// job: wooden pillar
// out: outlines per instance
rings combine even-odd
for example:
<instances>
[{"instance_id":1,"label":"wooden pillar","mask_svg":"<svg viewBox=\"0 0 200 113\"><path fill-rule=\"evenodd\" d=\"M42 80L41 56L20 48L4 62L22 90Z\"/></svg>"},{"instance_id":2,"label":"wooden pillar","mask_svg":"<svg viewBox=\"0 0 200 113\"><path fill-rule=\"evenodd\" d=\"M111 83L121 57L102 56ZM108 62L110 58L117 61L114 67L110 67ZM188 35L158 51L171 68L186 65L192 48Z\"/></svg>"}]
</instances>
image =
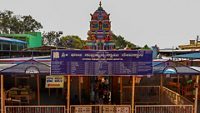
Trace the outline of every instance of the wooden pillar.
<instances>
[{"instance_id":1,"label":"wooden pillar","mask_svg":"<svg viewBox=\"0 0 200 113\"><path fill-rule=\"evenodd\" d=\"M165 75L161 74L160 77L160 84L161 90L163 87L163 76Z\"/></svg>"},{"instance_id":2,"label":"wooden pillar","mask_svg":"<svg viewBox=\"0 0 200 113\"><path fill-rule=\"evenodd\" d=\"M1 113L4 113L5 109L4 111L4 78L2 74L1 77Z\"/></svg>"},{"instance_id":3,"label":"wooden pillar","mask_svg":"<svg viewBox=\"0 0 200 113\"><path fill-rule=\"evenodd\" d=\"M160 77L160 89L159 94L160 92L159 99L160 103L162 103L162 99L161 96L162 98L163 86L163 76L165 75L161 74Z\"/></svg>"},{"instance_id":4,"label":"wooden pillar","mask_svg":"<svg viewBox=\"0 0 200 113\"><path fill-rule=\"evenodd\" d=\"M132 76L132 112L130 113L134 113L134 109L135 101L134 103L135 91L135 76L136 75Z\"/></svg>"},{"instance_id":5,"label":"wooden pillar","mask_svg":"<svg viewBox=\"0 0 200 113\"><path fill-rule=\"evenodd\" d=\"M67 75L67 113L70 113L70 75Z\"/></svg>"},{"instance_id":6,"label":"wooden pillar","mask_svg":"<svg viewBox=\"0 0 200 113\"><path fill-rule=\"evenodd\" d=\"M123 81L122 83L123 80L121 76L119 77L120 85L120 104L122 104L123 92L122 93L123 89Z\"/></svg>"},{"instance_id":7,"label":"wooden pillar","mask_svg":"<svg viewBox=\"0 0 200 113\"><path fill-rule=\"evenodd\" d=\"M15 75L14 77L14 84L16 88L17 86L17 79Z\"/></svg>"},{"instance_id":8,"label":"wooden pillar","mask_svg":"<svg viewBox=\"0 0 200 113\"><path fill-rule=\"evenodd\" d=\"M37 97L38 105L40 105L40 85L39 74L36 75L37 81Z\"/></svg>"},{"instance_id":9,"label":"wooden pillar","mask_svg":"<svg viewBox=\"0 0 200 113\"><path fill-rule=\"evenodd\" d=\"M83 79L80 75L79 77L79 95L80 105L81 103L81 92L82 86L81 88L83 80L81 79Z\"/></svg>"},{"instance_id":10,"label":"wooden pillar","mask_svg":"<svg viewBox=\"0 0 200 113\"><path fill-rule=\"evenodd\" d=\"M180 75L176 76L178 77L177 80L178 93L180 94Z\"/></svg>"},{"instance_id":11,"label":"wooden pillar","mask_svg":"<svg viewBox=\"0 0 200 113\"><path fill-rule=\"evenodd\" d=\"M195 113L199 112L197 111L198 107L198 97L199 83L199 76L198 74L196 78L195 89L195 98L194 109L194 113Z\"/></svg>"},{"instance_id":12,"label":"wooden pillar","mask_svg":"<svg viewBox=\"0 0 200 113\"><path fill-rule=\"evenodd\" d=\"M51 95L50 88L48 88L48 92L49 96Z\"/></svg>"}]
</instances>

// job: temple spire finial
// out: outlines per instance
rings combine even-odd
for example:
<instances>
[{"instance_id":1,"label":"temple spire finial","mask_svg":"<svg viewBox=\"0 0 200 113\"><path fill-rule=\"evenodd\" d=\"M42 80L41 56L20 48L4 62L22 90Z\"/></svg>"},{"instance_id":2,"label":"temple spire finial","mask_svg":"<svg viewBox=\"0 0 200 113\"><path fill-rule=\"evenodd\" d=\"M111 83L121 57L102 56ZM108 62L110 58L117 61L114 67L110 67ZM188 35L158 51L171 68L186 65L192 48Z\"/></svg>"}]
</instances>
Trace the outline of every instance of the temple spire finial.
<instances>
[{"instance_id":1,"label":"temple spire finial","mask_svg":"<svg viewBox=\"0 0 200 113\"><path fill-rule=\"evenodd\" d=\"M99 5L101 8L102 4L101 1L100 1Z\"/></svg>"}]
</instances>

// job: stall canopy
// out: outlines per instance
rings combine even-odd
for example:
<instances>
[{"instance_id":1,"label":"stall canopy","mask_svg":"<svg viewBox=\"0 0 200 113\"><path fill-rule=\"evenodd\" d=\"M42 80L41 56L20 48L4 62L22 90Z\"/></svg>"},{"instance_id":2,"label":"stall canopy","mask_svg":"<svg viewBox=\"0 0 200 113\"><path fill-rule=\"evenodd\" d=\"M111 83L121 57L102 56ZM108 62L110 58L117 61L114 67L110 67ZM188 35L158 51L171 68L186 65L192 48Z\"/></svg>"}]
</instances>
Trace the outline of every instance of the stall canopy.
<instances>
[{"instance_id":1,"label":"stall canopy","mask_svg":"<svg viewBox=\"0 0 200 113\"><path fill-rule=\"evenodd\" d=\"M50 66L48 66L48 65L37 61L33 59L28 60L26 61L15 65L4 69L0 71L0 74L6 75L15 74L15 75L18 74L35 74L46 75L50 73Z\"/></svg>"},{"instance_id":2,"label":"stall canopy","mask_svg":"<svg viewBox=\"0 0 200 113\"><path fill-rule=\"evenodd\" d=\"M197 70L188 66L182 64L178 62L170 60L163 62L153 66L153 74L186 74L195 75L200 74L200 72Z\"/></svg>"},{"instance_id":3,"label":"stall canopy","mask_svg":"<svg viewBox=\"0 0 200 113\"><path fill-rule=\"evenodd\" d=\"M200 59L200 53L199 52L197 53L196 51L195 53L191 53L178 55L175 55L174 58L181 58L194 59Z\"/></svg>"}]
</instances>

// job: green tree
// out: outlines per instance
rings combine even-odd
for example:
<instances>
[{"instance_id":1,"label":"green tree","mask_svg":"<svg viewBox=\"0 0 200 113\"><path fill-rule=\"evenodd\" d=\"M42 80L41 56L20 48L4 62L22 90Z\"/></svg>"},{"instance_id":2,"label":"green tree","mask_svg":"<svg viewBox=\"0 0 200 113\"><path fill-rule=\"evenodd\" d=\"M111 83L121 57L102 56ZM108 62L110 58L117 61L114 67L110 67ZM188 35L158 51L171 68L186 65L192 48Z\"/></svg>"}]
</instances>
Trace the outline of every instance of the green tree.
<instances>
[{"instance_id":1,"label":"green tree","mask_svg":"<svg viewBox=\"0 0 200 113\"><path fill-rule=\"evenodd\" d=\"M145 44L143 48L140 49L146 50L150 50L149 46L146 44L146 46Z\"/></svg>"},{"instance_id":2,"label":"green tree","mask_svg":"<svg viewBox=\"0 0 200 113\"><path fill-rule=\"evenodd\" d=\"M61 37L60 42L60 44L64 47L68 48L81 49L84 47L85 43L82 39L81 41L81 38L79 36L71 35L67 35L69 36L65 36Z\"/></svg>"},{"instance_id":3,"label":"green tree","mask_svg":"<svg viewBox=\"0 0 200 113\"><path fill-rule=\"evenodd\" d=\"M57 46L60 46L60 42L59 44L60 40L59 37L60 37L62 33L54 31L49 31L51 32L44 32L43 35L43 45Z\"/></svg>"},{"instance_id":4,"label":"green tree","mask_svg":"<svg viewBox=\"0 0 200 113\"><path fill-rule=\"evenodd\" d=\"M39 22L32 18L32 16L28 15L29 16L13 15L15 14L11 11L7 10L5 11L0 11L0 33L6 33L4 34L13 33L20 33L33 32L42 28L44 27Z\"/></svg>"},{"instance_id":5,"label":"green tree","mask_svg":"<svg viewBox=\"0 0 200 113\"><path fill-rule=\"evenodd\" d=\"M113 34L112 39L114 42L117 50L118 49L123 49L128 46L129 48L133 49L137 46L136 45L124 39L124 37L120 36L121 35L117 36Z\"/></svg>"},{"instance_id":6,"label":"green tree","mask_svg":"<svg viewBox=\"0 0 200 113\"><path fill-rule=\"evenodd\" d=\"M39 29L43 28L44 27L40 24L42 23L37 22L34 18L31 18L33 17L29 15L27 16L23 16L21 17L22 21L20 21L22 24L23 32L33 32Z\"/></svg>"},{"instance_id":7,"label":"green tree","mask_svg":"<svg viewBox=\"0 0 200 113\"><path fill-rule=\"evenodd\" d=\"M9 29L10 30L9 28L11 27L11 19L9 19L13 16L13 12L11 11L7 11L7 10L4 12L0 12L0 31L3 33L9 33Z\"/></svg>"}]
</instances>

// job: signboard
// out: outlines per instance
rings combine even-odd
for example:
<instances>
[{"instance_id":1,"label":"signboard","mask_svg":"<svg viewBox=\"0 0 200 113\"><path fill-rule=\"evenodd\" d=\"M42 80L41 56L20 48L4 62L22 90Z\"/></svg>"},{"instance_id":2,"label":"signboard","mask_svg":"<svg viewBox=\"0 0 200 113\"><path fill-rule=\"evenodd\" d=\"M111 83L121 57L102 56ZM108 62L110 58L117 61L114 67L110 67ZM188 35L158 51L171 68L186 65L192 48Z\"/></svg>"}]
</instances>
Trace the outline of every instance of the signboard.
<instances>
[{"instance_id":1,"label":"signboard","mask_svg":"<svg viewBox=\"0 0 200 113\"><path fill-rule=\"evenodd\" d=\"M45 87L48 88L63 88L64 86L64 76L46 76L46 83Z\"/></svg>"},{"instance_id":2,"label":"signboard","mask_svg":"<svg viewBox=\"0 0 200 113\"><path fill-rule=\"evenodd\" d=\"M100 50L102 51L92 50L52 50L51 55L51 74L56 75L84 75L88 76L97 75L105 75L103 76L110 75L151 75L152 73L152 51L150 50L118 50L108 51Z\"/></svg>"}]
</instances>

